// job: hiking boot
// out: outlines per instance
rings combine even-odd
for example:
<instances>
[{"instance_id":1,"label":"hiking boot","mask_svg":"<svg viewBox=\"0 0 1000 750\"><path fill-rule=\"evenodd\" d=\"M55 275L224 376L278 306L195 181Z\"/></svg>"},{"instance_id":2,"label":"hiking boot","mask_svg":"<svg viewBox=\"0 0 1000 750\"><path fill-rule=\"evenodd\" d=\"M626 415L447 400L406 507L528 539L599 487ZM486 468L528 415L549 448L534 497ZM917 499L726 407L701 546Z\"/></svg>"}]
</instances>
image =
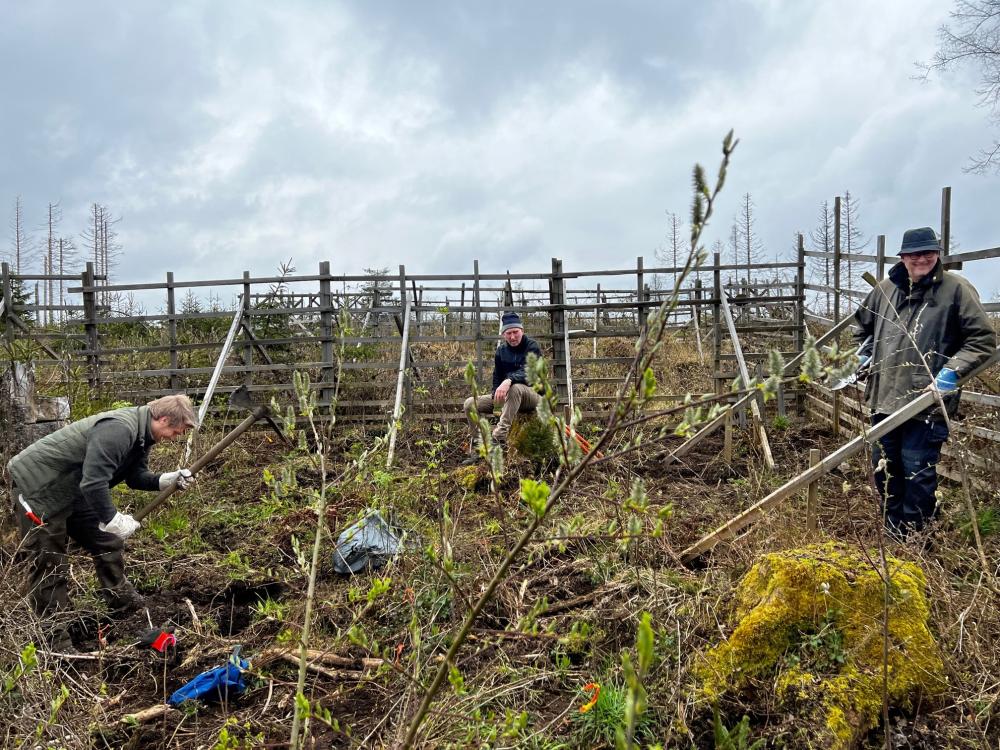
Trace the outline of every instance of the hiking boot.
<instances>
[{"instance_id":1,"label":"hiking boot","mask_svg":"<svg viewBox=\"0 0 1000 750\"><path fill-rule=\"evenodd\" d=\"M108 591L105 595L111 617L117 619L123 618L140 609L145 606L145 599L135 589L130 583L118 589Z\"/></svg>"},{"instance_id":2,"label":"hiking boot","mask_svg":"<svg viewBox=\"0 0 1000 750\"><path fill-rule=\"evenodd\" d=\"M508 432L502 432L499 428L493 429L492 436L493 442L499 445L505 445L507 441L508 436Z\"/></svg>"},{"instance_id":3,"label":"hiking boot","mask_svg":"<svg viewBox=\"0 0 1000 750\"><path fill-rule=\"evenodd\" d=\"M47 638L47 646L49 651L53 653L74 655L79 653L73 642L72 638L68 629L64 628L59 628L52 631Z\"/></svg>"}]
</instances>

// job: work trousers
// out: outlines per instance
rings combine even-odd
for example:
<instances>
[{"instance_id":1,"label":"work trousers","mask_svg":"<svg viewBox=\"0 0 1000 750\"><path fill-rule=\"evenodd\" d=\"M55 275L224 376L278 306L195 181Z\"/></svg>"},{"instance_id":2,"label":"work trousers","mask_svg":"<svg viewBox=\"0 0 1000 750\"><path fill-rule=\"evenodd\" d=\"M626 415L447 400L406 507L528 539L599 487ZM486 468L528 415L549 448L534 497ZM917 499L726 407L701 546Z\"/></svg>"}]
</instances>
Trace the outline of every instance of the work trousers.
<instances>
[{"instance_id":1,"label":"work trousers","mask_svg":"<svg viewBox=\"0 0 1000 750\"><path fill-rule=\"evenodd\" d=\"M506 439L514 419L518 413L533 412L540 402L540 395L529 386L515 382L510 388L502 405L500 418L497 426L492 433L493 438L501 441ZM476 410L482 418L486 418L494 412L495 402L492 395L483 395L475 398L471 397L465 400L464 408L470 431L470 446L474 446L481 437L478 427L473 421L472 414Z\"/></svg>"},{"instance_id":2,"label":"work trousers","mask_svg":"<svg viewBox=\"0 0 1000 750\"><path fill-rule=\"evenodd\" d=\"M113 610L133 605L140 597L124 575L124 540L99 528L99 519L91 509L77 506L45 517L42 525L35 524L25 513L23 507L15 500L14 506L22 539L22 549L28 560L27 590L30 601L37 615L51 618L60 610L68 609L70 605L67 582L68 565L67 554L68 541L72 540L89 553L93 561L99 586L98 593ZM19 497L15 486L14 497Z\"/></svg>"},{"instance_id":3,"label":"work trousers","mask_svg":"<svg viewBox=\"0 0 1000 750\"><path fill-rule=\"evenodd\" d=\"M945 422L923 419L911 419L885 435L873 446L872 457L875 470L874 479L882 501L882 509L887 529L892 533L904 538L909 531L921 531L936 515L936 492L938 481L936 469L942 445L948 436L948 428ZM885 419L887 415L877 413L871 417L873 425ZM884 456L885 467L878 468Z\"/></svg>"}]
</instances>

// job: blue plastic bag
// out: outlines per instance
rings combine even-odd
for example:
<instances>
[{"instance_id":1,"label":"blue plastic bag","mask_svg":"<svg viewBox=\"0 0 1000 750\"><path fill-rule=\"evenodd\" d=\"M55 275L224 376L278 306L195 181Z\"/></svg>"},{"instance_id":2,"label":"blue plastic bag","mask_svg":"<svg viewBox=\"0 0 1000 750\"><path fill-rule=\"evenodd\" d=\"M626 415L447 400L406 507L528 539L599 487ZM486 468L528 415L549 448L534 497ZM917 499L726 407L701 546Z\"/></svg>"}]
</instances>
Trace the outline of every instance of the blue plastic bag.
<instances>
[{"instance_id":1,"label":"blue plastic bag","mask_svg":"<svg viewBox=\"0 0 1000 750\"><path fill-rule=\"evenodd\" d=\"M168 703L175 707L188 700L202 700L208 702L222 702L241 693L247 688L242 673L250 667L249 661L239 657L240 647L236 646L226 665L202 673L173 693L168 699Z\"/></svg>"}]
</instances>

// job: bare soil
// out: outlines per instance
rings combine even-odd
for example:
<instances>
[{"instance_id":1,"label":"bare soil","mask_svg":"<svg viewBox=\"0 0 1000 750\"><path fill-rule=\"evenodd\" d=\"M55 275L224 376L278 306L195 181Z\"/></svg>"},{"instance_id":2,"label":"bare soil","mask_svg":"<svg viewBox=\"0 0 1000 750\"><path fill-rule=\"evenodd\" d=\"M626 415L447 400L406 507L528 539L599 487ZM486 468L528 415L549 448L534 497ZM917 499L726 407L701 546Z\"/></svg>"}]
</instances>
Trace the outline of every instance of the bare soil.
<instances>
[{"instance_id":1,"label":"bare soil","mask_svg":"<svg viewBox=\"0 0 1000 750\"><path fill-rule=\"evenodd\" d=\"M833 538L870 547L879 539L877 508L865 458L855 460L820 480L820 530L812 536L805 527L804 498L788 499L738 539L722 545L694 571L678 564L679 551L807 467L808 448L831 451L839 444L820 427L794 419L788 428L769 431L778 471L766 473L747 433L737 433L735 461L723 464L721 432L673 467L637 457L587 473L542 529L481 614L457 662L464 689L445 686L421 732L420 747L602 747L581 723L582 685L622 683L621 655L633 650L639 613L651 611L657 638L655 667L648 677L650 737L669 747L714 748L711 707L700 702L689 670L697 654L725 637L731 588L763 552ZM292 648L304 613L306 577L296 558L308 554L317 520L307 495L322 484L315 466L297 465L298 489L277 500L260 467L277 474L288 460L262 439L248 450L254 456L218 463L171 510L188 521L159 532L152 522L129 544L130 575L146 599L146 608L115 622L94 599L89 560L74 555L72 584L80 615L76 646L100 658L70 661L42 654L37 672L4 698L8 745L41 727L39 737L65 747L118 748L282 747L289 739L297 667L275 653ZM379 507L409 533L407 551L381 570L344 578L332 572L330 539L323 545L311 646L341 659L308 673L307 698L330 715L309 721L312 747L391 747L406 727L453 631L529 518L517 494L521 476L552 477L511 453L505 480L495 494L480 480L471 491L463 485L461 438L455 429L403 440L396 469L334 475L326 521L335 536L366 507ZM915 543L893 551L924 562L934 601L933 619L954 691L942 700L892 715L894 747L996 747L995 643L1000 630L995 599L962 525L962 508L954 488L944 488L943 519L930 552ZM123 718L161 704L174 690L203 671L223 664L236 644L252 663L246 692L224 704L198 704L139 723ZM18 544L11 523L3 526L3 622L0 675L10 674L25 643L38 633L16 583L22 564L9 554ZM766 689L758 695L732 696L719 710L728 726L749 715L752 738L766 738L769 747L796 747L796 717L776 709ZM636 478L644 482L650 505L642 537L627 544L621 537L630 513L622 504ZM172 659L131 646L149 626L174 628L179 643ZM62 683L71 694L48 725L52 696ZM651 534L656 510L673 507L661 536ZM343 473L352 443L346 439L331 463ZM378 577L392 578L387 593L369 598L370 585ZM873 732L864 747L885 746L882 729ZM524 710L526 728L510 731L511 719ZM996 539L986 536L988 560L996 559ZM384 660L376 670L363 659Z\"/></svg>"}]
</instances>

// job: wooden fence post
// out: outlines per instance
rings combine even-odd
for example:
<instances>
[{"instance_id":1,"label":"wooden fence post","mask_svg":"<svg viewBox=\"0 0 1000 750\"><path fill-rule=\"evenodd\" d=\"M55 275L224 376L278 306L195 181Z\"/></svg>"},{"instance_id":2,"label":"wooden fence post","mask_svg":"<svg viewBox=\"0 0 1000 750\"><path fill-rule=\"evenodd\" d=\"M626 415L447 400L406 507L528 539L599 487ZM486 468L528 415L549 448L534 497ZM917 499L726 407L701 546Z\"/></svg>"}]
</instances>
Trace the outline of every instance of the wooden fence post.
<instances>
[{"instance_id":1,"label":"wooden fence post","mask_svg":"<svg viewBox=\"0 0 1000 750\"><path fill-rule=\"evenodd\" d=\"M697 304L693 305L693 316L696 316L699 328L700 328L702 322L701 309L701 302L703 298L703 288L701 278L696 278L694 284L694 299Z\"/></svg>"},{"instance_id":2,"label":"wooden fence post","mask_svg":"<svg viewBox=\"0 0 1000 750\"><path fill-rule=\"evenodd\" d=\"M461 289L459 307L463 308L465 307L466 291L466 283L463 281L461 285ZM465 317L464 309L460 309L459 314L459 321L457 334L462 335Z\"/></svg>"},{"instance_id":3,"label":"wooden fence post","mask_svg":"<svg viewBox=\"0 0 1000 750\"><path fill-rule=\"evenodd\" d=\"M877 239L876 254L876 276L878 280L882 280L884 278L885 270L885 235L878 235Z\"/></svg>"},{"instance_id":4,"label":"wooden fence post","mask_svg":"<svg viewBox=\"0 0 1000 750\"><path fill-rule=\"evenodd\" d=\"M794 310L794 323L796 327L794 338L794 343L796 354L802 353L804 349L805 329L805 266L806 262L803 236L800 232L797 237L797 261L795 289L796 300Z\"/></svg>"},{"instance_id":5,"label":"wooden fence post","mask_svg":"<svg viewBox=\"0 0 1000 750\"><path fill-rule=\"evenodd\" d=\"M841 197L836 195L834 206L834 251L833 270L834 304L833 319L835 323L840 321L841 301L841 202Z\"/></svg>"},{"instance_id":6,"label":"wooden fence post","mask_svg":"<svg viewBox=\"0 0 1000 750\"><path fill-rule=\"evenodd\" d=\"M832 395L832 430L835 436L839 437L840 433L841 413L841 395L839 391L834 391Z\"/></svg>"},{"instance_id":7,"label":"wooden fence post","mask_svg":"<svg viewBox=\"0 0 1000 750\"><path fill-rule=\"evenodd\" d=\"M593 328L594 336L592 340L592 357L596 360L598 349L598 334L600 315L601 291L601 286L599 282L596 286L596 305L594 309L594 324Z\"/></svg>"},{"instance_id":8,"label":"wooden fence post","mask_svg":"<svg viewBox=\"0 0 1000 750\"><path fill-rule=\"evenodd\" d=\"M402 326L400 332L400 354L394 405L389 428L389 443L386 464L387 469L391 468L393 460L397 436L402 414L402 398L407 360L407 352L409 344L409 332L410 304L405 295L405 272L401 265L401 306Z\"/></svg>"},{"instance_id":9,"label":"wooden fence post","mask_svg":"<svg viewBox=\"0 0 1000 750\"><path fill-rule=\"evenodd\" d=\"M422 329L422 319L421 308L423 291L423 287L418 288L415 280L411 280L412 302L411 306L414 312L414 317L416 336L420 337Z\"/></svg>"},{"instance_id":10,"label":"wooden fence post","mask_svg":"<svg viewBox=\"0 0 1000 750\"><path fill-rule=\"evenodd\" d=\"M553 358L553 375L557 383L556 388L559 402L564 403L568 398L567 375L567 348L565 312L563 308L565 301L565 281L562 276L563 268L561 259L552 258L552 268L550 280L550 303L553 307L550 311L550 329L552 336Z\"/></svg>"},{"instance_id":11,"label":"wooden fence post","mask_svg":"<svg viewBox=\"0 0 1000 750\"><path fill-rule=\"evenodd\" d=\"M752 390L749 402L750 408L753 418L754 428L767 470L773 470L775 466L763 420L764 412L763 398L759 391ZM736 326L728 302L724 299L720 299L720 304L732 344L734 354L736 358L739 370L739 377L744 388L751 388L751 380L748 367L744 357ZM741 427L745 424L745 411L741 409L740 413L743 417L740 423Z\"/></svg>"},{"instance_id":12,"label":"wooden fence post","mask_svg":"<svg viewBox=\"0 0 1000 750\"><path fill-rule=\"evenodd\" d=\"M251 276L249 271L243 271L243 289L242 306L243 312L242 319L245 326L243 336L243 365L248 368L244 373L243 382L248 386L252 384L253 374L249 368L253 366L253 346L251 338L246 329L252 327L250 315L251 305L251 285L249 281Z\"/></svg>"},{"instance_id":13,"label":"wooden fence post","mask_svg":"<svg viewBox=\"0 0 1000 750\"><path fill-rule=\"evenodd\" d=\"M691 319L692 326L694 330L697 351L699 359L699 362L703 367L704 363L704 356L701 333L700 326L699 315L697 314L698 306L693 304L692 309L693 313Z\"/></svg>"},{"instance_id":14,"label":"wooden fence post","mask_svg":"<svg viewBox=\"0 0 1000 750\"><path fill-rule=\"evenodd\" d=\"M807 493L807 529L811 532L817 531L818 527L817 507L818 503L818 478L808 484ZM821 450L812 447L809 451L809 466L813 467L820 463L821 459Z\"/></svg>"},{"instance_id":15,"label":"wooden fence post","mask_svg":"<svg viewBox=\"0 0 1000 750\"><path fill-rule=\"evenodd\" d=\"M637 290L636 294L637 300L637 323L641 335L643 327L645 329L648 313L647 308L642 304L645 300L645 293L644 274L643 269L644 265L642 256L637 257Z\"/></svg>"},{"instance_id":16,"label":"wooden fence post","mask_svg":"<svg viewBox=\"0 0 1000 750\"><path fill-rule=\"evenodd\" d=\"M806 330L805 315L805 278L806 260L803 236L800 232L797 236L797 262L795 288L795 294L797 298L794 304L794 316L795 332L793 338L796 355L802 354L804 350ZM797 401L802 416L805 416L804 398L798 397ZM784 400L784 385L779 392L782 403Z\"/></svg>"},{"instance_id":17,"label":"wooden fence post","mask_svg":"<svg viewBox=\"0 0 1000 750\"><path fill-rule=\"evenodd\" d=\"M13 343L14 337L14 325L11 319L15 314L12 307L13 303L12 284L10 266L7 262L2 262L2 296L4 312L4 317L6 318L5 329L5 338L9 346Z\"/></svg>"},{"instance_id":18,"label":"wooden fence post","mask_svg":"<svg viewBox=\"0 0 1000 750\"><path fill-rule=\"evenodd\" d=\"M720 263L720 253L714 253L713 258L713 359L715 394L723 394L725 386L721 377L721 303L722 295Z\"/></svg>"},{"instance_id":19,"label":"wooden fence post","mask_svg":"<svg viewBox=\"0 0 1000 750\"><path fill-rule=\"evenodd\" d=\"M319 266L319 273L321 277L319 284L319 295L320 319L319 330L321 342L322 358L324 365L320 376L323 383L332 383L335 377L334 360L333 321L334 317L330 273L330 261L320 261ZM325 385L320 388L320 403L327 406L331 403L334 391L333 387ZM374 305L377 293L373 292L372 300ZM365 335L365 331L361 330L361 336Z\"/></svg>"},{"instance_id":20,"label":"wooden fence post","mask_svg":"<svg viewBox=\"0 0 1000 750\"><path fill-rule=\"evenodd\" d=\"M415 291L412 299L412 303L407 304L406 274L405 267L402 263L399 268L400 304L400 313L403 318L403 329L400 333L404 340L400 341L403 351L400 359L402 371L402 381L405 394L406 414L408 415L412 407L413 399L412 383L409 368L405 366L409 363L407 358L409 343L408 327L409 323L409 313L411 308L418 303ZM413 285L415 290L416 286L414 280Z\"/></svg>"},{"instance_id":21,"label":"wooden fence post","mask_svg":"<svg viewBox=\"0 0 1000 750\"><path fill-rule=\"evenodd\" d=\"M941 202L941 216L940 239L943 250L941 256L946 257L950 254L951 194L951 187L942 187ZM948 266L949 270L960 270L963 264L959 263Z\"/></svg>"},{"instance_id":22,"label":"wooden fence post","mask_svg":"<svg viewBox=\"0 0 1000 750\"><path fill-rule=\"evenodd\" d=\"M724 436L723 458L727 466L731 466L733 459L733 413L732 408L728 408L725 413Z\"/></svg>"},{"instance_id":23,"label":"wooden fence post","mask_svg":"<svg viewBox=\"0 0 1000 750\"><path fill-rule=\"evenodd\" d=\"M176 391L180 389L179 359L177 345L177 333L174 279L174 273L168 271L166 275L168 323L167 327L169 350L169 365L170 369L169 384L170 389Z\"/></svg>"},{"instance_id":24,"label":"wooden fence post","mask_svg":"<svg viewBox=\"0 0 1000 750\"><path fill-rule=\"evenodd\" d=\"M475 344L477 373L476 378L478 384L483 383L484 369L484 359L482 335L482 325L480 297L479 261L474 259L473 302L473 331ZM463 298L464 296L464 285L463 287Z\"/></svg>"},{"instance_id":25,"label":"wooden fence post","mask_svg":"<svg viewBox=\"0 0 1000 750\"><path fill-rule=\"evenodd\" d=\"M87 359L88 363L88 374L89 385L92 390L96 389L100 386L99 355L100 343L97 322L97 294L95 289L94 268L93 262L87 262L85 270L82 275L84 318L84 326L88 349Z\"/></svg>"}]
</instances>

